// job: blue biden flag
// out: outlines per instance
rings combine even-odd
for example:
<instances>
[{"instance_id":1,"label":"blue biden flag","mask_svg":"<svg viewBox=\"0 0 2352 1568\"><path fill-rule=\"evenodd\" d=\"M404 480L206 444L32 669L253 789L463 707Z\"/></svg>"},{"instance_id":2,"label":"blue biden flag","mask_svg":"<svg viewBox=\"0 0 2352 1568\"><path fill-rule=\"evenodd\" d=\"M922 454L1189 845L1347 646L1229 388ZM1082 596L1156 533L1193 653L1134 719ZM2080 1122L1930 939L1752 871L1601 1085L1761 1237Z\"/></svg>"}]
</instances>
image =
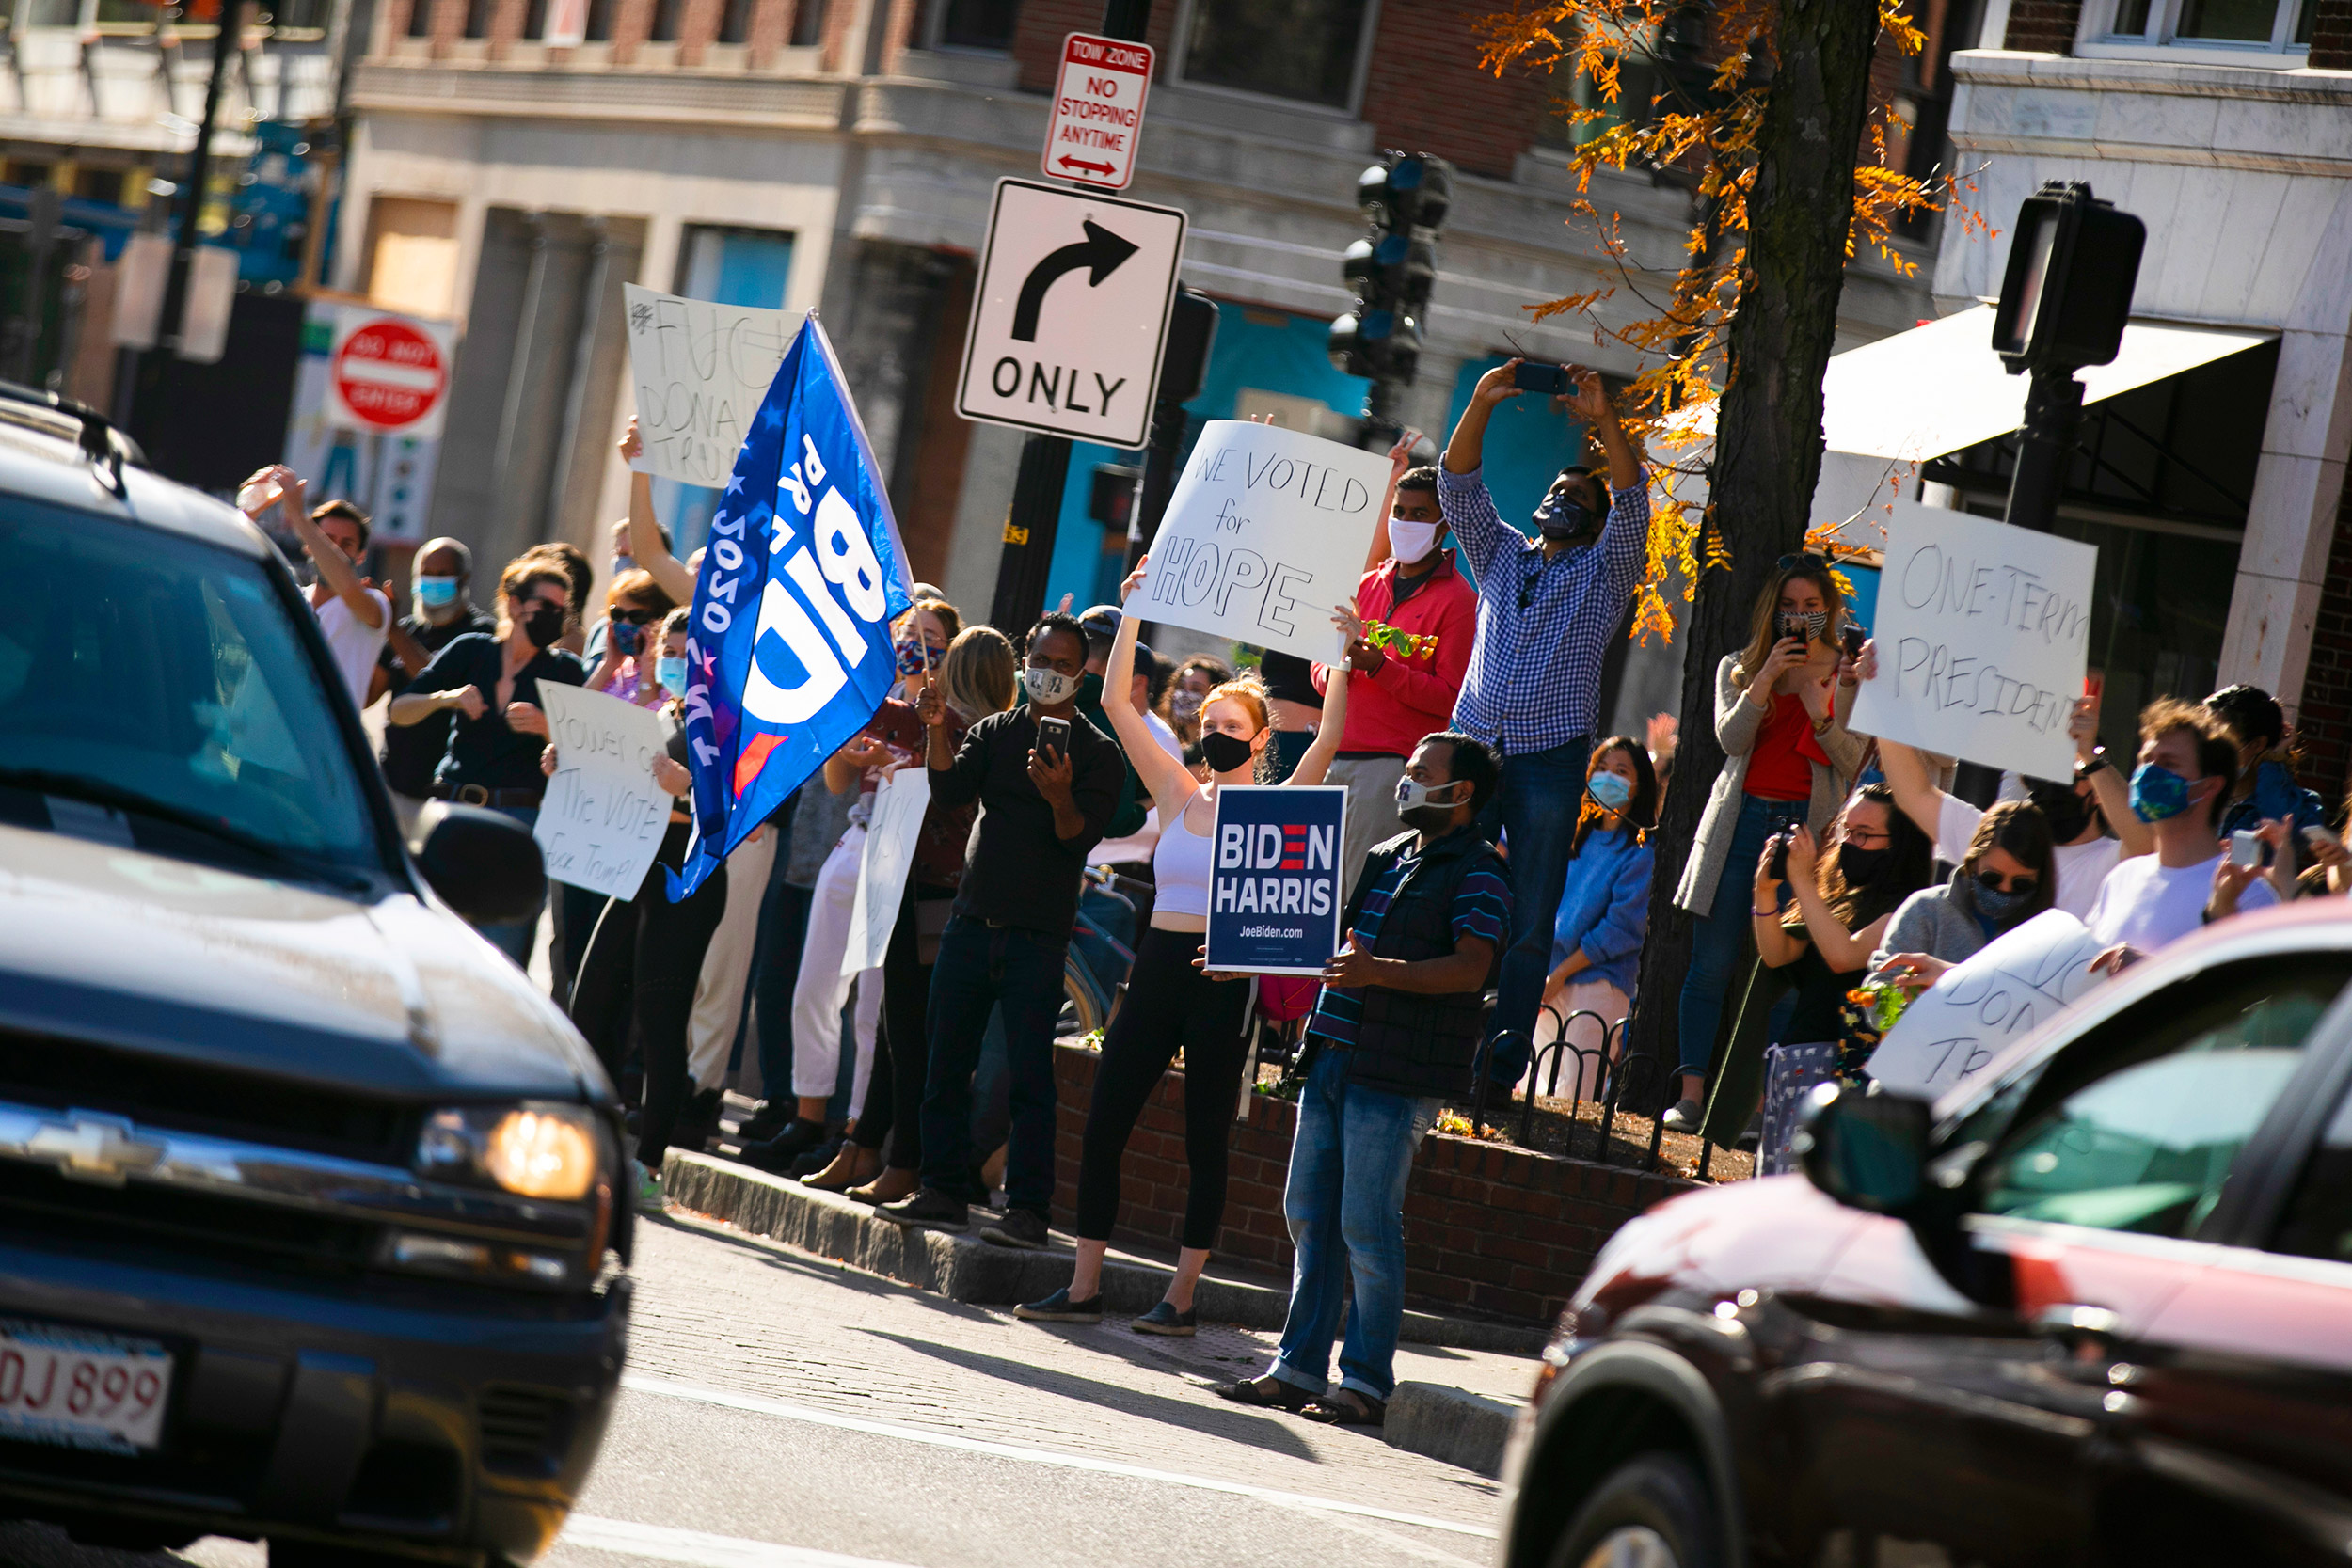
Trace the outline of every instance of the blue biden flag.
<instances>
[{"instance_id":1,"label":"blue biden flag","mask_svg":"<svg viewBox=\"0 0 2352 1568\"><path fill-rule=\"evenodd\" d=\"M667 878L671 899L686 897L826 758L868 723L897 679L889 623L911 605L911 576L881 474L830 343L813 311L794 341L752 424L712 524L691 610L685 704L695 835L684 870Z\"/></svg>"}]
</instances>

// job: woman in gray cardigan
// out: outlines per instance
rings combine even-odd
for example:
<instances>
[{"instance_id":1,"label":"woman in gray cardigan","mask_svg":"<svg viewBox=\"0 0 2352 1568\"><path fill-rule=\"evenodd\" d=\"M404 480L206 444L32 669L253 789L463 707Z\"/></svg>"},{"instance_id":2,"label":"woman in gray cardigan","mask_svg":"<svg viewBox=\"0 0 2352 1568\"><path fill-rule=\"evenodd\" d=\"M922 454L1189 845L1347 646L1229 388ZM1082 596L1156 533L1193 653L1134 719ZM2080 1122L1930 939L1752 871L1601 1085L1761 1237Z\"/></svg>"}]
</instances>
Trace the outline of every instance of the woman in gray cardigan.
<instances>
[{"instance_id":1,"label":"woman in gray cardigan","mask_svg":"<svg viewBox=\"0 0 2352 1568\"><path fill-rule=\"evenodd\" d=\"M1802 822L1821 835L1836 814L1864 752L1864 744L1844 728L1855 688L1839 658L1838 639L1845 613L1842 593L1824 558L1807 553L1782 559L1756 601L1748 646L1722 660L1717 673L1715 730L1726 758L1713 787L1677 893L1677 906L1699 916L1678 1006L1681 1096L1664 1118L1669 1128L1695 1127L1729 979L1752 938L1746 869L1756 864L1771 836Z\"/></svg>"}]
</instances>

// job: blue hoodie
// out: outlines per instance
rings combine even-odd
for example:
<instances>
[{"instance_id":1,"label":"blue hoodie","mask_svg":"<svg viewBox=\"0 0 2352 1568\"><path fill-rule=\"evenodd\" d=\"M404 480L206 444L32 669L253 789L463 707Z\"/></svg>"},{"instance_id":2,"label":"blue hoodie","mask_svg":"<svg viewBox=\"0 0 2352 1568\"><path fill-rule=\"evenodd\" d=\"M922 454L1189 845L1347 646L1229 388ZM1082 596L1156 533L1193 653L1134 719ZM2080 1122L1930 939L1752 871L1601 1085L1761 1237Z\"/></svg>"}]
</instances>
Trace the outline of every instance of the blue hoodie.
<instances>
[{"instance_id":1,"label":"blue hoodie","mask_svg":"<svg viewBox=\"0 0 2352 1568\"><path fill-rule=\"evenodd\" d=\"M1648 895L1654 858L1650 847L1633 843L1632 835L1596 828L1587 836L1581 851L1570 861L1556 920L1552 965L1555 969L1573 950L1581 947L1591 967L1579 976L1606 982L1630 997L1633 991L1646 925Z\"/></svg>"}]
</instances>

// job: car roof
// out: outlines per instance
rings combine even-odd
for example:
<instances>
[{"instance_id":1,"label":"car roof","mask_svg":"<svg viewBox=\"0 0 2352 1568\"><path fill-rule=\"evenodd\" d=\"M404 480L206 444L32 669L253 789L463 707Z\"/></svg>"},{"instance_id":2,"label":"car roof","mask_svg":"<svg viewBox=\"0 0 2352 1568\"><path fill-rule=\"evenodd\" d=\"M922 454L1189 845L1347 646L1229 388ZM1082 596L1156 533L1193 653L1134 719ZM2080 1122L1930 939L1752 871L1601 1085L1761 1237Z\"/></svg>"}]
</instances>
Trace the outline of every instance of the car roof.
<instances>
[{"instance_id":1,"label":"car roof","mask_svg":"<svg viewBox=\"0 0 2352 1568\"><path fill-rule=\"evenodd\" d=\"M126 461L119 469L122 494L113 491L111 466L94 463L80 443L74 419L34 405L0 400L0 496L19 496L57 506L156 528L257 559L265 559L276 546L232 505Z\"/></svg>"},{"instance_id":2,"label":"car roof","mask_svg":"<svg viewBox=\"0 0 2352 1568\"><path fill-rule=\"evenodd\" d=\"M1935 1099L1933 1118L1940 1125L1970 1110L2025 1068L2157 991L2212 969L2248 959L2300 954L2352 953L2352 900L2322 896L2234 916L2175 942L2088 993L2007 1047L1983 1068Z\"/></svg>"}]
</instances>

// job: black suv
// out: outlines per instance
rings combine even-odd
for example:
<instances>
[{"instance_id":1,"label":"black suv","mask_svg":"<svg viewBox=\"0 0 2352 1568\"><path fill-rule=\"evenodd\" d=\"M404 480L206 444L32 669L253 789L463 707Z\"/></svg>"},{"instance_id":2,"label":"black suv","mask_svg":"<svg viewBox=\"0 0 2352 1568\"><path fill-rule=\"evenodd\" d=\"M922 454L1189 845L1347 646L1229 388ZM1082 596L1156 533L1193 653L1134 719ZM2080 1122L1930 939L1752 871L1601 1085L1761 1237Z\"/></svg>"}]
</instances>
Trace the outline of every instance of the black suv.
<instances>
[{"instance_id":1,"label":"black suv","mask_svg":"<svg viewBox=\"0 0 2352 1568\"><path fill-rule=\"evenodd\" d=\"M1502 1568L1707 1568L1756 1562L1822 1568L2182 1563L2343 1564L2352 1556L2352 918L2340 899L2320 899L2214 926L2095 990L1932 1104L1887 1093L1816 1089L1803 1174L1743 1181L1674 1199L1620 1229L1574 1297L1510 1461Z\"/></svg>"},{"instance_id":2,"label":"black suv","mask_svg":"<svg viewBox=\"0 0 2352 1568\"><path fill-rule=\"evenodd\" d=\"M153 476L97 417L0 390L0 1513L58 1520L87 1542L155 1547L214 1533L271 1541L273 1563L404 1558L469 1563L527 1560L553 1541L599 1444L624 1358L629 1230L620 1128L605 1075L558 1009L458 916L511 920L537 908L544 887L536 847L516 823L457 806L429 816L413 861L315 620L275 546L233 509Z\"/></svg>"}]
</instances>

